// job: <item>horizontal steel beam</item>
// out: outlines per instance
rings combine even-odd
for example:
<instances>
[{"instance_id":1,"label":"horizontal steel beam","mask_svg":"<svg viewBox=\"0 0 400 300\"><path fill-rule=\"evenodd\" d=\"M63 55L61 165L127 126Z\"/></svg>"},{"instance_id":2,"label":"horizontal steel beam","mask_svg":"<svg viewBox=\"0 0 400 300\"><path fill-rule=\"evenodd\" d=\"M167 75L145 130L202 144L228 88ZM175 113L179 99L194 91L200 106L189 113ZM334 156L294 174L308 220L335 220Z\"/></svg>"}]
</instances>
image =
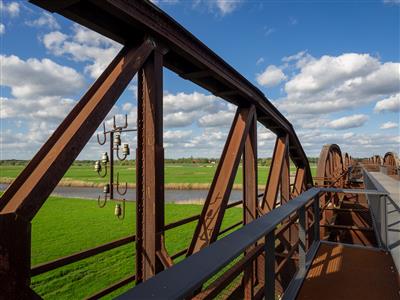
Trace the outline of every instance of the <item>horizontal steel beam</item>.
<instances>
[{"instance_id":1,"label":"horizontal steel beam","mask_svg":"<svg viewBox=\"0 0 400 300\"><path fill-rule=\"evenodd\" d=\"M384 191L374 190L354 189L350 189L332 188L320 188L320 191L323 192L339 193L352 194L360 194L379 195L388 195L388 192Z\"/></svg>"},{"instance_id":2,"label":"horizontal steel beam","mask_svg":"<svg viewBox=\"0 0 400 300\"><path fill-rule=\"evenodd\" d=\"M32 267L31 272L31 276L35 276L67 265L87 258L101 253L110 250L127 244L135 241L135 235L125 237L99 246L66 256L61 258Z\"/></svg>"},{"instance_id":3,"label":"horizontal steel beam","mask_svg":"<svg viewBox=\"0 0 400 300\"><path fill-rule=\"evenodd\" d=\"M136 275L130 275L125 278L114 283L98 292L85 299L88 300L96 300L107 295L116 290L126 285L135 281Z\"/></svg>"}]
</instances>

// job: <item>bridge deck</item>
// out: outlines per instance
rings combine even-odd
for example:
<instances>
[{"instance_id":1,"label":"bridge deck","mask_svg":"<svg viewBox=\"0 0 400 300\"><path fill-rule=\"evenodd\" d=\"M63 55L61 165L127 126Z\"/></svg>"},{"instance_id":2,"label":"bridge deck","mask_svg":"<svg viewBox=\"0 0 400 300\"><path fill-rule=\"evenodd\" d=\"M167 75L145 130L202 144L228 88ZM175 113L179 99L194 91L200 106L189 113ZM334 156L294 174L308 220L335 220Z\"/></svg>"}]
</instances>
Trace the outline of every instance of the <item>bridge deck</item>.
<instances>
[{"instance_id":1,"label":"bridge deck","mask_svg":"<svg viewBox=\"0 0 400 300\"><path fill-rule=\"evenodd\" d=\"M308 273L301 289L297 297L298 300L303 300L326 299L324 300L349 299L375 300L377 299L396 300L400 299L400 285L397 273L391 255L382 251L377 250L364 247L345 246L342 244L334 244L322 243Z\"/></svg>"},{"instance_id":2,"label":"bridge deck","mask_svg":"<svg viewBox=\"0 0 400 300\"><path fill-rule=\"evenodd\" d=\"M369 172L370 175L383 186L384 189L388 192L390 197L387 200L387 230L388 248L391 252L396 264L397 269L400 274L400 181L393 176L389 176L379 172Z\"/></svg>"}]
</instances>

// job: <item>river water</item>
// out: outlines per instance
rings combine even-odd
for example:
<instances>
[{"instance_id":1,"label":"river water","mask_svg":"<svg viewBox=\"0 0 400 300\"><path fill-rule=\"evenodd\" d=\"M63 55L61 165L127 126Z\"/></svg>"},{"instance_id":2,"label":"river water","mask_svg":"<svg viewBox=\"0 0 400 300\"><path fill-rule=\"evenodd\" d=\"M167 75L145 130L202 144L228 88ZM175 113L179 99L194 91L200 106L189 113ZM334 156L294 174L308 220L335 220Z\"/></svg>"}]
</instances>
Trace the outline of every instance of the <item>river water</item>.
<instances>
[{"instance_id":1,"label":"river water","mask_svg":"<svg viewBox=\"0 0 400 300\"><path fill-rule=\"evenodd\" d=\"M54 190L52 194L53 196L57 196L69 198L97 199L99 195L103 197L102 191L102 187L67 187L57 186ZM184 190L165 190L165 202L171 202L196 201L203 200L207 197L208 190L192 189L188 189ZM123 196L115 195L116 198L120 198L124 197L129 201L136 200L136 189L128 189L127 193ZM230 201L234 201L242 199L242 190L232 190L230 198ZM0 191L4 191L8 184L0 184Z\"/></svg>"}]
</instances>

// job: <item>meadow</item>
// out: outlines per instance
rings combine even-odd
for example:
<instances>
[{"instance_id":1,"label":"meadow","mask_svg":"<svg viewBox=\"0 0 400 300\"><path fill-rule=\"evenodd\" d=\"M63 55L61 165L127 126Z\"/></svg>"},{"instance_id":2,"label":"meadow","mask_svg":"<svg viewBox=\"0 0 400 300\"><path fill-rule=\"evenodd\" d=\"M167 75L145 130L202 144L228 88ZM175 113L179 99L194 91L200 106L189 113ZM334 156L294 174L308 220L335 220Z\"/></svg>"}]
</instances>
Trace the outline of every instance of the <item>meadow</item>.
<instances>
[{"instance_id":1,"label":"meadow","mask_svg":"<svg viewBox=\"0 0 400 300\"><path fill-rule=\"evenodd\" d=\"M211 183L216 170L216 165L208 164L165 164L165 178L166 188L175 189L208 188L209 184ZM102 178L97 175L92 165L72 165L63 178L63 185L84 186L95 186L100 185L106 182L108 177ZM24 166L0 165L0 182L7 183L16 177L22 170ZM119 172L120 179L121 183L126 181L134 185L136 178L136 171L134 166L129 165L116 166L115 171ZM265 185L269 171L269 166L258 166L258 182L261 186ZM242 184L242 168L240 165L234 182L237 185ZM316 165L311 163L311 171L313 176L315 176L316 170ZM296 170L292 165L290 173L294 174Z\"/></svg>"},{"instance_id":2,"label":"meadow","mask_svg":"<svg viewBox=\"0 0 400 300\"><path fill-rule=\"evenodd\" d=\"M99 209L96 201L50 197L32 221L32 266L102 244L113 240L135 234L135 206L133 202L127 203L125 220L119 220L113 215L114 205L108 204L105 208ZM134 243L126 245L32 278L31 286L37 293L45 299L82 299L119 280L135 273L135 266ZM187 247L191 239L196 223L192 222L166 232L166 247L169 254L173 254ZM166 204L165 208L166 224L200 213L202 206L192 205ZM231 208L225 213L222 229L239 221L242 217L242 210L238 208ZM133 283L114 292L105 298L110 299L121 293L133 285Z\"/></svg>"},{"instance_id":3,"label":"meadow","mask_svg":"<svg viewBox=\"0 0 400 300\"><path fill-rule=\"evenodd\" d=\"M110 203L103 209L98 208L96 201L55 197L49 198L32 222L32 252L31 265L33 266L103 244L113 240L135 234L135 206L133 202L127 203L125 219L121 221L114 216L114 206ZM135 273L135 255L134 242L120 247L32 278L31 286L43 299L82 299L126 277ZM166 186L173 188L196 188L207 187L211 182L216 169L216 165L208 164L175 164L165 164L165 176ZM189 245L196 223L192 222L166 232L166 247L169 254L173 254L185 248ZM73 164L64 177L64 181L81 184L98 185L104 183L105 179L98 177L91 164ZM202 205L166 203L165 208L166 224L200 213ZM24 166L2 165L0 167L0 181L12 180L21 172ZM238 208L231 208L225 213L222 229L238 222L242 217L242 210ZM117 167L120 173L121 180L135 183L135 167L128 165L121 165ZM258 166L259 178L259 184L264 185L270 168L266 166ZM106 299L110 299L121 293L133 285L133 283L110 294ZM235 181L239 185L242 181L242 169L240 165ZM312 165L312 173L315 174L315 165ZM291 168L291 173L295 172L295 168ZM174 261L179 261L182 257Z\"/></svg>"}]
</instances>

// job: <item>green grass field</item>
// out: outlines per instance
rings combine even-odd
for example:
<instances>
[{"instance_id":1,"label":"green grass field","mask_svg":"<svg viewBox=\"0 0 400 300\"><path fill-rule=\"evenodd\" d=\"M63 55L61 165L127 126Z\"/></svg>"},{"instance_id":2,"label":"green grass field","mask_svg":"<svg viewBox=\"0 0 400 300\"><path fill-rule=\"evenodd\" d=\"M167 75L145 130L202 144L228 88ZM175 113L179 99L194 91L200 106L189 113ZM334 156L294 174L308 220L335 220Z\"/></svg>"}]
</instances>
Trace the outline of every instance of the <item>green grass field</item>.
<instances>
[{"instance_id":1,"label":"green grass field","mask_svg":"<svg viewBox=\"0 0 400 300\"><path fill-rule=\"evenodd\" d=\"M115 218L113 214L114 206L108 203L105 208L99 209L96 201L50 197L34 219L32 223L32 266L45 262L133 234L135 230L135 208L134 203L127 203L125 220L121 221ZM78 262L32 278L32 288L45 299L80 299L90 295L115 282L135 272L134 249L134 243L126 245ZM166 232L166 246L169 254L173 254L187 247L193 234L196 222L193 222ZM165 204L166 224L199 213L202 207L198 205ZM239 221L242 217L242 210L238 208L232 208L226 211L222 229ZM107 298L112 298L133 285L129 285L111 294Z\"/></svg>"},{"instance_id":2,"label":"green grass field","mask_svg":"<svg viewBox=\"0 0 400 300\"><path fill-rule=\"evenodd\" d=\"M216 169L216 165L183 164L165 164L165 183L170 185L189 184L210 184L214 175ZM67 172L63 178L70 181L87 182L94 183L96 184L106 182L106 178L100 178L94 170L92 166L79 166L73 165ZM120 173L120 180L134 183L136 178L135 169L133 166L119 166L115 169ZM0 180L6 178L15 178L22 170L24 166L10 166L0 165ZM260 185L264 185L269 171L269 167L263 166L258 166L258 181ZM242 168L240 166L234 183L238 184L242 184ZM311 171L313 176L315 176L316 169L316 165L311 165ZM291 166L291 173L295 173L295 168Z\"/></svg>"}]
</instances>

